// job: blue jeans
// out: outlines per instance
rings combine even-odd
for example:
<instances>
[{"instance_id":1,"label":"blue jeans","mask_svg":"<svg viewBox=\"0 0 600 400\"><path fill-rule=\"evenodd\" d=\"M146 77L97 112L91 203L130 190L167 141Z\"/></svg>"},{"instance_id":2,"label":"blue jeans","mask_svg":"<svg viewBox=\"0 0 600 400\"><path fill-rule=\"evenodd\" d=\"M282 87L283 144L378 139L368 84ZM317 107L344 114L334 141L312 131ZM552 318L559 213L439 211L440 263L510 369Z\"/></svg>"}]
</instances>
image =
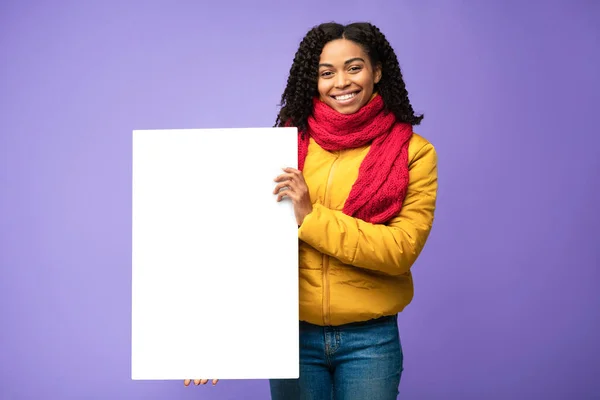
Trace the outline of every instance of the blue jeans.
<instances>
[{"instance_id":1,"label":"blue jeans","mask_svg":"<svg viewBox=\"0 0 600 400\"><path fill-rule=\"evenodd\" d=\"M403 368L403 356L397 324L397 315L365 322L333 327L321 327L300 321L300 378L296 380L270 380L271 400L389 400L396 399L399 393L398 388Z\"/></svg>"}]
</instances>

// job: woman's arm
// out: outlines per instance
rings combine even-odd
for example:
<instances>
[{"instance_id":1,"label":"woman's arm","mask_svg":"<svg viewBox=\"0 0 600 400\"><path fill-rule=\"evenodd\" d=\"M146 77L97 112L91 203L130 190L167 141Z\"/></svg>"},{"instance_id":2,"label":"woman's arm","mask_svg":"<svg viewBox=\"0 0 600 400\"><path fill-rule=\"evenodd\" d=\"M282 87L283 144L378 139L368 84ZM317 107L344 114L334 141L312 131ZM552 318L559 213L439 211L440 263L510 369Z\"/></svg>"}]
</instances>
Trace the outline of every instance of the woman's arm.
<instances>
[{"instance_id":1,"label":"woman's arm","mask_svg":"<svg viewBox=\"0 0 600 400\"><path fill-rule=\"evenodd\" d=\"M437 155L433 146L428 142L415 155L409 164L409 187L399 215L386 224L372 224L327 208L319 204L315 204L312 210L304 219L299 229L299 238L321 252L338 259L343 263L392 275L400 275L408 272L422 250L428 237L433 224L437 193Z\"/></svg>"}]
</instances>

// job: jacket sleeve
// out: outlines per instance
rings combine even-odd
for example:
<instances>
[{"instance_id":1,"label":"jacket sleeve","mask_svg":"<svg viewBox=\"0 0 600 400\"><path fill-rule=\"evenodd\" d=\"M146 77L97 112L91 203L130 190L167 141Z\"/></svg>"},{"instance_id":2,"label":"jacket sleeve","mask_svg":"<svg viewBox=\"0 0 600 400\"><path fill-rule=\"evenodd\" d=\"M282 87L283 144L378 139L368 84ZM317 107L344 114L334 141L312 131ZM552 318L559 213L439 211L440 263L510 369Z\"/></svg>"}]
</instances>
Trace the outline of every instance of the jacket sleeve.
<instances>
[{"instance_id":1,"label":"jacket sleeve","mask_svg":"<svg viewBox=\"0 0 600 400\"><path fill-rule=\"evenodd\" d=\"M347 215L339 211L329 209L320 204L314 204L313 210L304 220L298 231L300 239L322 253L339 259L342 263L391 275L400 275L408 272L424 247L433 224L437 193L437 155L434 146L427 142L415 155L409 165L409 184L402 208L399 215L386 224L373 224Z\"/></svg>"}]
</instances>

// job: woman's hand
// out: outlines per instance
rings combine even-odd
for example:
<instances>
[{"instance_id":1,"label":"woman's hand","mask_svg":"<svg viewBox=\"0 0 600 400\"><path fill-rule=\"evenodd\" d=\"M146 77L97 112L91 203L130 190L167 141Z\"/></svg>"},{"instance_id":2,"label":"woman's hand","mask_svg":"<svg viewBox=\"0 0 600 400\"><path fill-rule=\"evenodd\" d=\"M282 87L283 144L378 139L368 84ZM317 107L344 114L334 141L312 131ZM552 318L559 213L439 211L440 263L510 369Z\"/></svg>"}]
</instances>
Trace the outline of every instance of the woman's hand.
<instances>
[{"instance_id":1,"label":"woman's hand","mask_svg":"<svg viewBox=\"0 0 600 400\"><path fill-rule=\"evenodd\" d=\"M304 220L304 219L313 209L308 188L301 171L293 168L283 168L284 174L278 176L274 181L278 183L273 192L273 194L277 194L277 201L280 202L284 197L288 197L292 200L294 211L298 226L300 226Z\"/></svg>"},{"instance_id":2,"label":"woman's hand","mask_svg":"<svg viewBox=\"0 0 600 400\"><path fill-rule=\"evenodd\" d=\"M194 383L197 387L199 385L203 385L207 384L209 380L207 379L196 379L195 381L194 379ZM184 386L188 386L191 384L191 380L189 379L184 380ZM219 380L218 379L214 379L213 378L212 383L213 386L217 384Z\"/></svg>"}]
</instances>

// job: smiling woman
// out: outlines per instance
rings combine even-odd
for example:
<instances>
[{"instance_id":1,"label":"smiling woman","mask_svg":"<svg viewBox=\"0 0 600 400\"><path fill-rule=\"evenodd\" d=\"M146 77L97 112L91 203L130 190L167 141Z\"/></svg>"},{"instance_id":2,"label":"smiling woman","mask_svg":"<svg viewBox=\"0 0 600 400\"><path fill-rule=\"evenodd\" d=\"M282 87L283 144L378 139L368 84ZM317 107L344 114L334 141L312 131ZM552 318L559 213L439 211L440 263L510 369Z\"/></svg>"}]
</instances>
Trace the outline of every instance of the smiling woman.
<instances>
[{"instance_id":1,"label":"smiling woman","mask_svg":"<svg viewBox=\"0 0 600 400\"><path fill-rule=\"evenodd\" d=\"M271 395L273 400L320 399L388 400L396 398L403 368L403 357L396 317L411 301L413 296L411 268L424 247L433 223L437 192L437 155L431 143L412 131L424 117L414 113L394 50L377 27L368 23L341 24L327 23L312 28L303 39L296 54L282 98L282 107L276 121L277 126L296 126L299 130L299 175L290 180L300 182L289 191L307 193L293 202L301 217L299 224L300 254L300 378L296 380L271 380ZM313 206L302 212L308 202Z\"/></svg>"},{"instance_id":2,"label":"smiling woman","mask_svg":"<svg viewBox=\"0 0 600 400\"><path fill-rule=\"evenodd\" d=\"M415 114L409 100L396 55L384 35L373 25L366 23L344 25L328 23L312 28L302 40L292 65L275 126L294 126L298 128L298 169L287 168L275 180L274 194L278 202L287 197L292 201L298 225L299 247L300 359L300 378L296 380L270 380L272 400L328 399L363 400L396 399L403 367L403 356L396 316L411 302L413 295L411 268L424 247L433 223L437 192L437 157L433 145L412 130L424 118ZM207 384L205 379L195 384Z\"/></svg>"},{"instance_id":3,"label":"smiling woman","mask_svg":"<svg viewBox=\"0 0 600 400\"><path fill-rule=\"evenodd\" d=\"M437 191L437 155L431 143L412 131L424 117L414 113L394 50L377 27L368 23L341 24L327 23L311 29L301 42L290 71L276 125L299 127L299 165L304 183L294 190L307 190L312 208L303 218L299 228L300 248L300 378L296 380L271 380L271 395L273 400L320 399L356 399L387 400L396 398L403 368L403 357L396 317L412 300L413 284L410 270L424 246L433 223ZM293 204L300 210L303 203L299 200Z\"/></svg>"}]
</instances>

